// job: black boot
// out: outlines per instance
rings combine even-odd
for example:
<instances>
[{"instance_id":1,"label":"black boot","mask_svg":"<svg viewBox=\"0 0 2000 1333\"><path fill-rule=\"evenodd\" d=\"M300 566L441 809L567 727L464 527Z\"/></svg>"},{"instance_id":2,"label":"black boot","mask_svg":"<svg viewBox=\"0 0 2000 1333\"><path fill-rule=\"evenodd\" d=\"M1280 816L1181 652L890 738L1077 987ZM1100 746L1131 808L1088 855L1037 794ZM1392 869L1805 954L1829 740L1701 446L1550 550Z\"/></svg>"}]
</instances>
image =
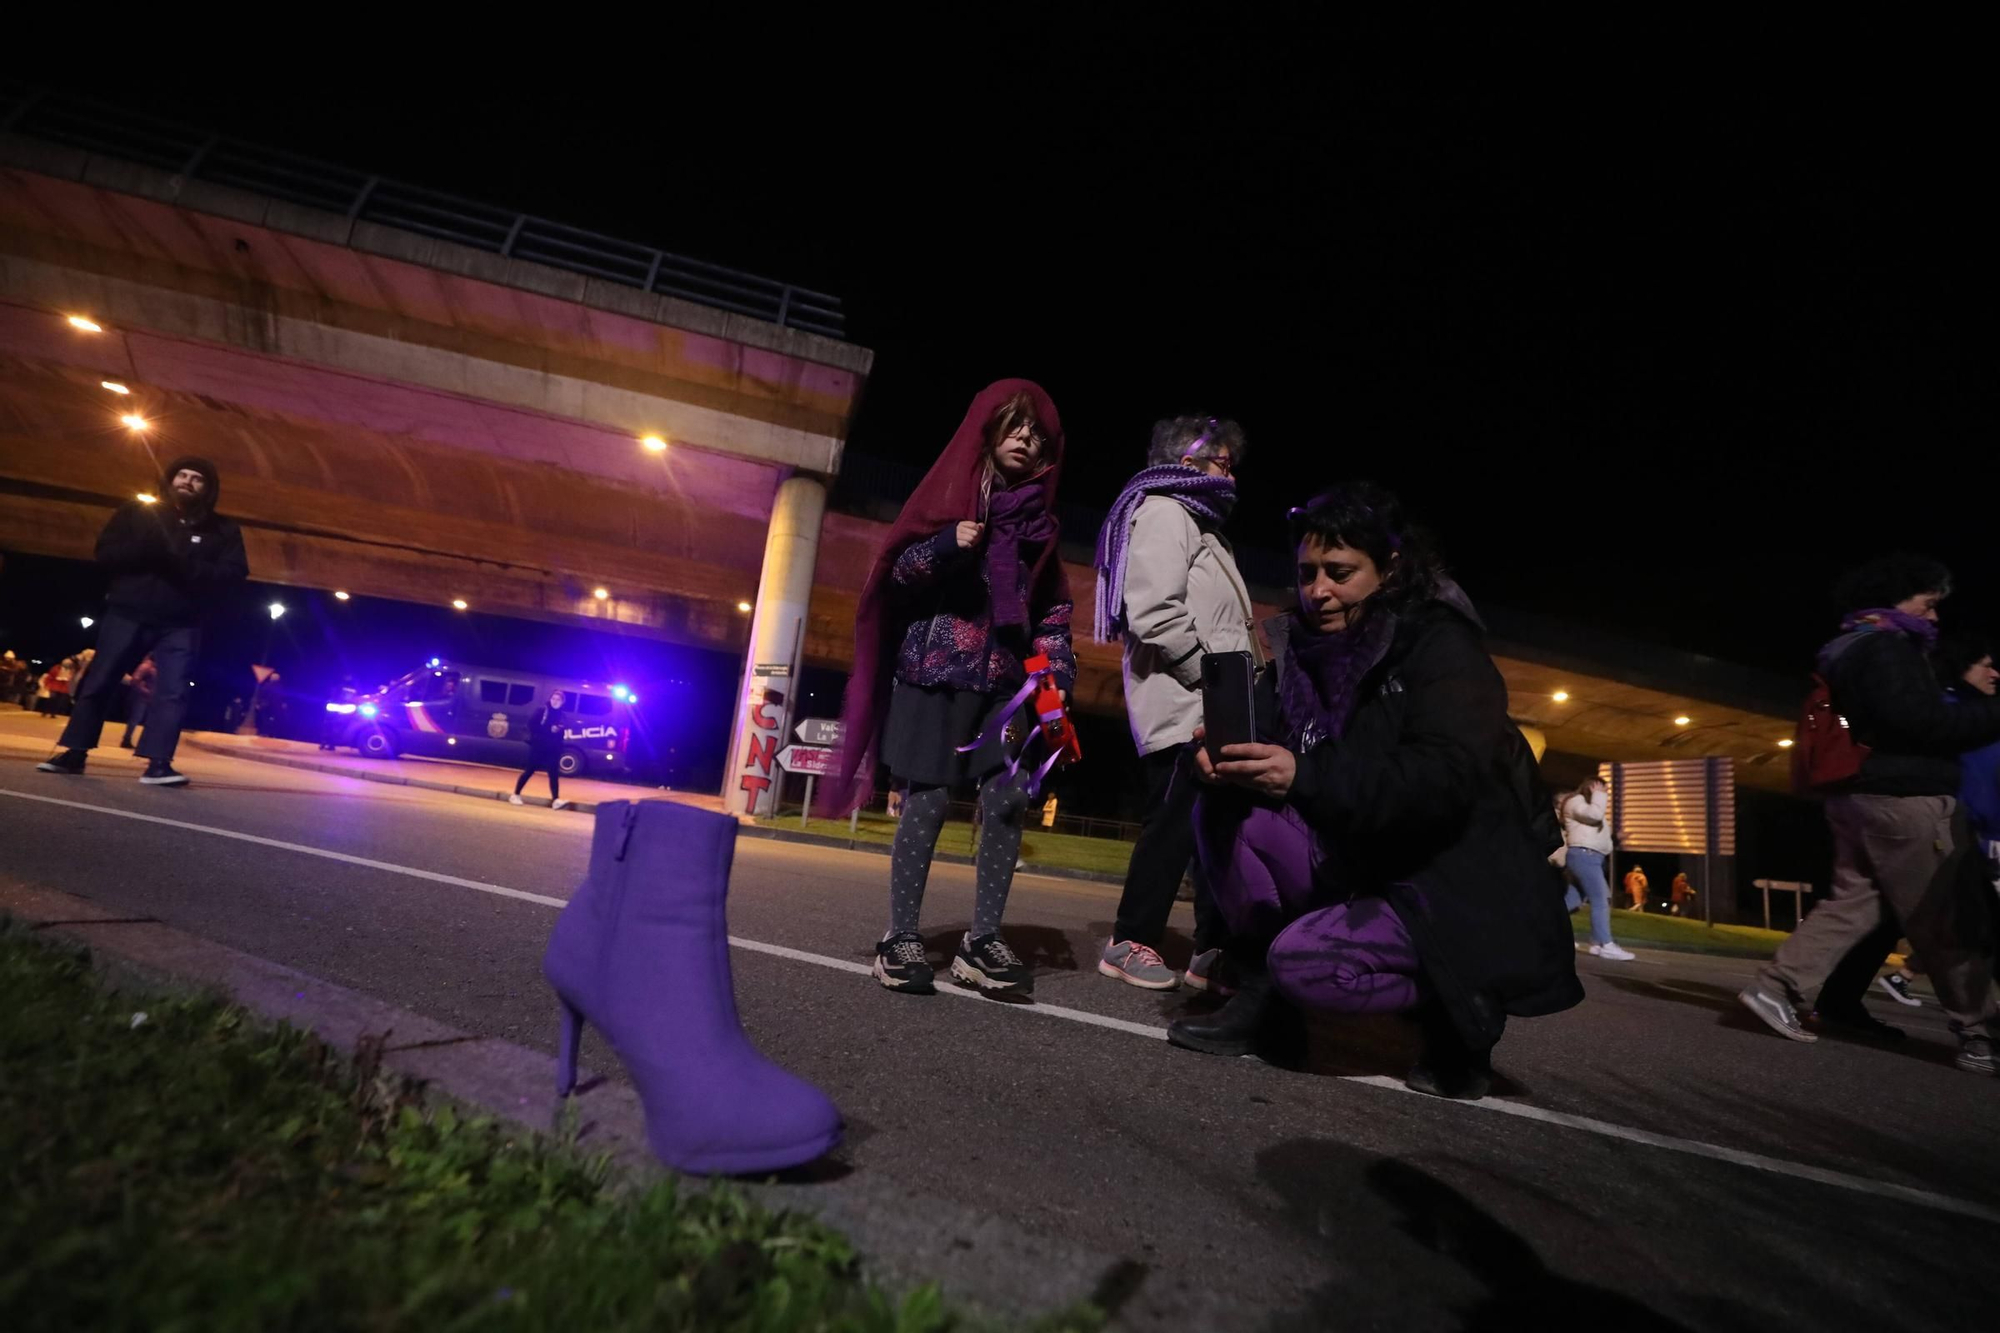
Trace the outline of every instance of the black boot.
<instances>
[{"instance_id":1,"label":"black boot","mask_svg":"<svg viewBox=\"0 0 2000 1333\"><path fill-rule=\"evenodd\" d=\"M1221 1008L1211 1013L1189 1016L1173 1021L1168 1028L1168 1040L1171 1045L1208 1054L1227 1056L1244 1056L1256 1053L1260 1037L1273 1006L1273 997L1269 974L1263 971L1245 972L1241 977L1237 991Z\"/></svg>"},{"instance_id":2,"label":"black boot","mask_svg":"<svg viewBox=\"0 0 2000 1333\"><path fill-rule=\"evenodd\" d=\"M1490 1049L1476 1049L1467 1042L1441 1004L1433 1000L1425 1006L1419 1017L1424 1043L1419 1061L1406 1076L1405 1085L1415 1091L1450 1099L1479 1100L1491 1091Z\"/></svg>"}]
</instances>

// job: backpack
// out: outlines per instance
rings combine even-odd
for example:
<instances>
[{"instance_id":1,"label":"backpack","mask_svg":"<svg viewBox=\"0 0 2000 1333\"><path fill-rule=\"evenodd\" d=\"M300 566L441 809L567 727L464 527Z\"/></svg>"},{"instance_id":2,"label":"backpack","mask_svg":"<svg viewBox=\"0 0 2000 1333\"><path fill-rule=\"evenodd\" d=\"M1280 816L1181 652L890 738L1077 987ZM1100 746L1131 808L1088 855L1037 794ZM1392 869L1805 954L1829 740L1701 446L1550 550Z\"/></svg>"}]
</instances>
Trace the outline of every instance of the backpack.
<instances>
[{"instance_id":1,"label":"backpack","mask_svg":"<svg viewBox=\"0 0 2000 1333\"><path fill-rule=\"evenodd\" d=\"M1806 795L1835 795L1858 777L1870 748L1854 739L1848 720L1834 709L1830 686L1822 672L1813 672L1796 728L1793 755L1793 778L1795 790ZM1839 652L1833 648L1826 657L1828 661Z\"/></svg>"}]
</instances>

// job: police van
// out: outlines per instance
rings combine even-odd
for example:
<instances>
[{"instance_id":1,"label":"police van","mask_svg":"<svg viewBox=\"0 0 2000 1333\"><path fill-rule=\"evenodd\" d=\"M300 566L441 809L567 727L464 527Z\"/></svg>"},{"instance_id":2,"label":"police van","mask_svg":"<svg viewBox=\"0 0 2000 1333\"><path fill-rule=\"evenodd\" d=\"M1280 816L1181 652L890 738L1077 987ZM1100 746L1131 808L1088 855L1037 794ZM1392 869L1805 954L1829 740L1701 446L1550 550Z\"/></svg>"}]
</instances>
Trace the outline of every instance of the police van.
<instances>
[{"instance_id":1,"label":"police van","mask_svg":"<svg viewBox=\"0 0 2000 1333\"><path fill-rule=\"evenodd\" d=\"M639 699L626 687L533 672L449 663L436 658L370 694L326 703L338 741L368 757L387 759L409 754L519 767L526 765L531 721L555 690L563 691L563 747L556 762L562 776L629 773L633 730L632 707Z\"/></svg>"}]
</instances>

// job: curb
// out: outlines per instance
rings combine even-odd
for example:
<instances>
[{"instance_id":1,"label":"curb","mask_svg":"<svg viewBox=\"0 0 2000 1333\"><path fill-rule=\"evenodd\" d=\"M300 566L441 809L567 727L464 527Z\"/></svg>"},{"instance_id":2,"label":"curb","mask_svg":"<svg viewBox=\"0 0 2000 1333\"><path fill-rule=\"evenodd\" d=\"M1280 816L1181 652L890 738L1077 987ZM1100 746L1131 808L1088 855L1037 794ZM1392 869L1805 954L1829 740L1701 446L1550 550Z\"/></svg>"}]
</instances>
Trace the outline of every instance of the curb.
<instances>
[{"instance_id":1,"label":"curb","mask_svg":"<svg viewBox=\"0 0 2000 1333\"><path fill-rule=\"evenodd\" d=\"M355 779L505 802L508 792L364 771L288 756L256 753L236 747L209 743L188 735L182 742L210 754ZM890 844L792 831L766 825L740 824L738 836L888 856ZM1126 877L1121 873L1084 871L1023 862L1021 873L1122 886ZM948 864L972 867L975 858L940 852L932 859ZM599 802L572 801L567 808L580 814L595 814ZM550 798L523 796L523 804L550 808ZM635 788L635 800L643 795Z\"/></svg>"},{"instance_id":2,"label":"curb","mask_svg":"<svg viewBox=\"0 0 2000 1333\"><path fill-rule=\"evenodd\" d=\"M113 913L86 898L0 879L0 917L89 949L92 970L143 989L215 991L266 1021L307 1029L351 1059L364 1042L379 1048L383 1069L419 1082L428 1100L447 1099L545 1136L557 1130L566 1102L552 1093L552 1057L504 1040L465 1032L367 995L181 931L157 920ZM908 1188L884 1174L843 1168L838 1149L823 1170L788 1181L734 1182L744 1193L766 1208L809 1213L849 1237L878 1281L904 1291L936 1281L958 1302L976 1309L1028 1319L1087 1300L1099 1300L1134 1264L1126 1257L1052 1245L1018 1226L940 1196L916 1200ZM660 1166L647 1147L643 1108L631 1086L602 1074L609 1057L592 1030L598 1069L579 1071L579 1090L572 1099L581 1151L608 1154L625 1173L641 1181L675 1174ZM1139 1295L1113 1326L1144 1327L1169 1317L1168 1303L1186 1309L1187 1292ZM849 1126L865 1136L866 1124Z\"/></svg>"}]
</instances>

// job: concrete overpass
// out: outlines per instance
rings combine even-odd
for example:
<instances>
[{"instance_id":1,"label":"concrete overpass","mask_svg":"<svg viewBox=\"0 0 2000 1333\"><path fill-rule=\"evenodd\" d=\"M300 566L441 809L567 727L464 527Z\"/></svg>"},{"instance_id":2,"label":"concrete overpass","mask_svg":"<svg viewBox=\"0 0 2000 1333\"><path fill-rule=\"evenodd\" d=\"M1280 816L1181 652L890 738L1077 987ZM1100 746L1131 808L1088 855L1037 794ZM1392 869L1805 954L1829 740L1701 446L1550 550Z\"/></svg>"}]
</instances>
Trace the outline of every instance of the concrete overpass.
<instances>
[{"instance_id":1,"label":"concrete overpass","mask_svg":"<svg viewBox=\"0 0 2000 1333\"><path fill-rule=\"evenodd\" d=\"M196 136L153 155L160 166L80 145L104 142L17 107L0 150L0 548L85 560L111 507L153 484L166 457L188 450L214 457L225 474L225 510L243 523L255 576L271 582L585 623L745 654L746 677L736 725L753 728L766 693L789 694L763 667L848 666L855 599L882 525L823 508L873 353L813 328L838 332L837 302L563 228L356 177L344 208L333 185L304 193L256 150ZM1788 729L1780 712L1595 667L1549 643L1501 649L1516 714L1561 750L1603 759L1732 753L1750 780L1779 786L1774 742ZM1122 710L1116 650L1080 642L1079 706L1108 714ZM1072 563L1081 624L1088 624L1089 570Z\"/></svg>"}]
</instances>

